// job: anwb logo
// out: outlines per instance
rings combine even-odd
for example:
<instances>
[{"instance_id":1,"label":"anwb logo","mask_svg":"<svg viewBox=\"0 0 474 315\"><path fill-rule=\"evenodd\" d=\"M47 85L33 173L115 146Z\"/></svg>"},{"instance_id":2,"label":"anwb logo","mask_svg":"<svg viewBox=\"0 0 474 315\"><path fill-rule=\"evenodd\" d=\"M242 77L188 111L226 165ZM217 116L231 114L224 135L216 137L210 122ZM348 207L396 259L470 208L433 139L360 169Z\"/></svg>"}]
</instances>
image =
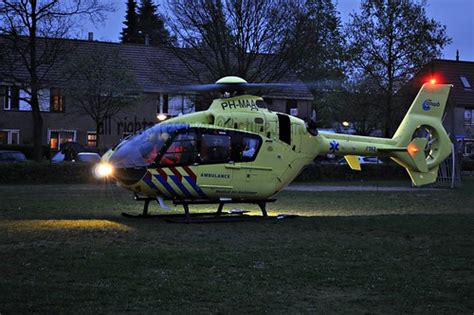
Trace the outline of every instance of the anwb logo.
<instances>
[{"instance_id":1,"label":"anwb logo","mask_svg":"<svg viewBox=\"0 0 474 315\"><path fill-rule=\"evenodd\" d=\"M439 107L440 105L440 103L438 102L432 102L434 101L427 99L429 100L425 100L422 104L422 109L425 111L429 111L433 106L435 107Z\"/></svg>"}]
</instances>

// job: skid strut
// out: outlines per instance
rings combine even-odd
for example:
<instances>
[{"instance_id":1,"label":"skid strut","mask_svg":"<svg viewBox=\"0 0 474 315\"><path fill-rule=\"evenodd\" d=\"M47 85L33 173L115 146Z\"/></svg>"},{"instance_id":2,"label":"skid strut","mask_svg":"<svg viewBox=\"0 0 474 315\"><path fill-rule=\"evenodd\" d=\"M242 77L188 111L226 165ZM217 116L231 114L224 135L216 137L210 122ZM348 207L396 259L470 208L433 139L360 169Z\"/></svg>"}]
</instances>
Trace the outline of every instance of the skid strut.
<instances>
[{"instance_id":1,"label":"skid strut","mask_svg":"<svg viewBox=\"0 0 474 315\"><path fill-rule=\"evenodd\" d=\"M193 200L179 199L171 200L174 205L183 205L184 214L157 214L153 215L149 214L149 206L151 201L158 201L154 198L142 197L135 195L134 200L144 202L142 213L137 215L126 213L122 213L123 216L131 218L162 218L169 222L190 223L197 222L219 222L240 221L244 221L268 218L266 207L266 203L276 201L276 199L254 200L233 200L229 199L223 200ZM223 212L224 206L227 204L257 204L260 208L262 215L260 216L250 216L246 215L247 211L240 211L228 213ZM198 213L191 213L188 205L192 205L194 204L218 204L216 212Z\"/></svg>"}]
</instances>

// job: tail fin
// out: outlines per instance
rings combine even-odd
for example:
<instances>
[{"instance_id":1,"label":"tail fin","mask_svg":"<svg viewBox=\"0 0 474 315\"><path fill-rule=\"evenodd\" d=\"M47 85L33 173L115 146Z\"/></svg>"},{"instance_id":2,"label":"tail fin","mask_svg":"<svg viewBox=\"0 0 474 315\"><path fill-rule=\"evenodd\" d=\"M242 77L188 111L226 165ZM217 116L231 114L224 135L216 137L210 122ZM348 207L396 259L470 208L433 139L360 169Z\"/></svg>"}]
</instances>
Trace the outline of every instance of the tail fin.
<instances>
[{"instance_id":1,"label":"tail fin","mask_svg":"<svg viewBox=\"0 0 474 315\"><path fill-rule=\"evenodd\" d=\"M442 118L445 109L448 96L452 85L444 84L424 84L415 99L392 139L395 141L398 148L407 148L402 150L390 150L389 156L396 162L406 168L414 184L418 186L431 183L435 181L437 176L438 166L451 152L451 142L447 133L442 124Z\"/></svg>"}]
</instances>

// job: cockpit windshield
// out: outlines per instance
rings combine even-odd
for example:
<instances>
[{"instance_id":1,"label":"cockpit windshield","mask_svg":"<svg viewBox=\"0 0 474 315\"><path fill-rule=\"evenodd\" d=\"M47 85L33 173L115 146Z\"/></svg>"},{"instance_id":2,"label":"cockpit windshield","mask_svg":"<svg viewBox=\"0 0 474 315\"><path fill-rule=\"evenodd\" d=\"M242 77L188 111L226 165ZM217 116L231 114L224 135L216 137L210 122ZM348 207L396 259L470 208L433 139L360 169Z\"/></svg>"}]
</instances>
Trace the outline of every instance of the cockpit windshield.
<instances>
[{"instance_id":1,"label":"cockpit windshield","mask_svg":"<svg viewBox=\"0 0 474 315\"><path fill-rule=\"evenodd\" d=\"M148 166L154 162L160 151L167 141L175 132L188 129L190 125L181 123L179 124L159 124L146 130L145 131L130 138L124 140L116 147L116 151L111 156L109 162L116 168L123 168L144 167Z\"/></svg>"}]
</instances>

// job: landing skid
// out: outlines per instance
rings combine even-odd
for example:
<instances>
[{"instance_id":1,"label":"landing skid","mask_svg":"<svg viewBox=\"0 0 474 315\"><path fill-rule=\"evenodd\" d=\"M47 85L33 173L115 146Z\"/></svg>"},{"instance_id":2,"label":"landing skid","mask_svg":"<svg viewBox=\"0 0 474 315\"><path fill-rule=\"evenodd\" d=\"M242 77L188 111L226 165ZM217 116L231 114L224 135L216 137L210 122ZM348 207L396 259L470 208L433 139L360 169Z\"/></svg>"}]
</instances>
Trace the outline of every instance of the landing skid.
<instances>
[{"instance_id":1,"label":"landing skid","mask_svg":"<svg viewBox=\"0 0 474 315\"><path fill-rule=\"evenodd\" d=\"M177 199L172 201L174 205L182 205L184 210L184 214L149 214L148 209L151 201L157 201L156 199L135 195L133 200L140 201L144 201L144 206L141 214L136 214L122 213L123 216L129 218L161 218L171 223L200 223L223 222L257 221L270 218L269 217L266 210L266 203L276 201L276 199L254 200L185 200L187 199L179 200ZM223 209L226 204L256 204L260 207L262 214L261 216L251 216L247 215L248 211L235 210L230 212L223 212ZM194 204L218 204L217 212L197 213L190 213L189 206Z\"/></svg>"}]
</instances>

